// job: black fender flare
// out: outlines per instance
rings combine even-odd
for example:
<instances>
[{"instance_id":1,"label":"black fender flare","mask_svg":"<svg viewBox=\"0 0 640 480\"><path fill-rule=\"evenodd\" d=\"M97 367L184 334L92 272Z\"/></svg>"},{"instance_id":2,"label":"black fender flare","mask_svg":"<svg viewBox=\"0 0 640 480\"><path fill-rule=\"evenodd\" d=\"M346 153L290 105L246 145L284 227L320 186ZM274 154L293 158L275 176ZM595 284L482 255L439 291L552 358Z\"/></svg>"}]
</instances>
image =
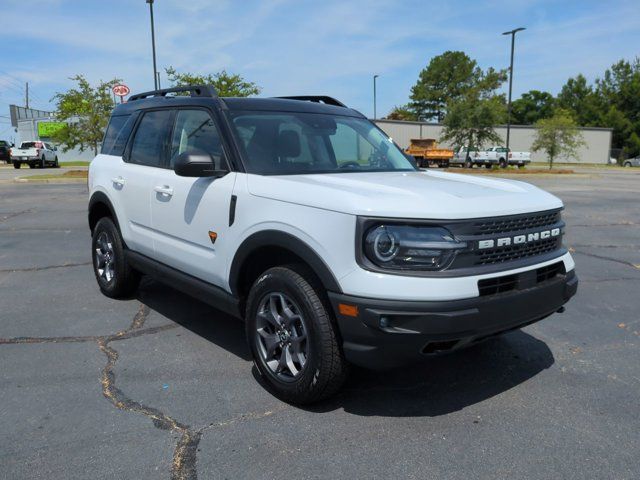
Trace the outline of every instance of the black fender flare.
<instances>
[{"instance_id":1,"label":"black fender flare","mask_svg":"<svg viewBox=\"0 0 640 480\"><path fill-rule=\"evenodd\" d=\"M290 251L306 262L318 277L322 283L326 290L338 293L343 293L337 280L325 262L317 252L302 240L291 234L277 230L264 230L251 235L244 240L237 250L232 261L229 277L229 284L233 293L237 295L239 288L240 273L244 263L251 253L260 248L265 247L279 247Z\"/></svg>"},{"instance_id":2,"label":"black fender flare","mask_svg":"<svg viewBox=\"0 0 640 480\"><path fill-rule=\"evenodd\" d=\"M103 191L97 191L92 194L89 201L87 215L89 226L91 230L93 226L91 217L93 209L96 204L100 203L106 205L116 226L119 231L119 223L116 215L115 210L109 198Z\"/></svg>"}]
</instances>

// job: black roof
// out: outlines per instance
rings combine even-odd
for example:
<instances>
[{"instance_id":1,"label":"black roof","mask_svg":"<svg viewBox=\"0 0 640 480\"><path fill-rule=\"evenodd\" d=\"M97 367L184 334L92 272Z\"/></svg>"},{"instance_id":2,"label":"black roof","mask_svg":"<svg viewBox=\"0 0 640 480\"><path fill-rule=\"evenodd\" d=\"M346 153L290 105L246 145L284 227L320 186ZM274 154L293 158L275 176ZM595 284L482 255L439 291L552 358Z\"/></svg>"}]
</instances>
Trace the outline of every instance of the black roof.
<instances>
[{"instance_id":1,"label":"black roof","mask_svg":"<svg viewBox=\"0 0 640 480\"><path fill-rule=\"evenodd\" d=\"M117 105L112 114L117 115L126 115L138 110L168 106L212 106L227 110L256 111L280 111L297 112L318 113L365 118L362 114L355 110L342 106L299 99L279 98L264 98L248 97L244 98L228 97L209 97L199 96L195 97L185 96L167 96L142 98ZM314 98L325 98L323 97L310 97Z\"/></svg>"}]
</instances>

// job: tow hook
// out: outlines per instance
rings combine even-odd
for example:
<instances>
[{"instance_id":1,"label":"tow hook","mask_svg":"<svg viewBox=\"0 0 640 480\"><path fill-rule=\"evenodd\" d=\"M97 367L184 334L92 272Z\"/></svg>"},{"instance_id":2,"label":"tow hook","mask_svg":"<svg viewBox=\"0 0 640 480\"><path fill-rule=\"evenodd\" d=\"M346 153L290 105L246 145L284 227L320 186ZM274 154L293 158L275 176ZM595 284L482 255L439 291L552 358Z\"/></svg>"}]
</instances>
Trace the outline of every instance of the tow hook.
<instances>
[{"instance_id":1,"label":"tow hook","mask_svg":"<svg viewBox=\"0 0 640 480\"><path fill-rule=\"evenodd\" d=\"M565 312L565 308L566 307L562 306L555 312L558 313L563 313Z\"/></svg>"}]
</instances>

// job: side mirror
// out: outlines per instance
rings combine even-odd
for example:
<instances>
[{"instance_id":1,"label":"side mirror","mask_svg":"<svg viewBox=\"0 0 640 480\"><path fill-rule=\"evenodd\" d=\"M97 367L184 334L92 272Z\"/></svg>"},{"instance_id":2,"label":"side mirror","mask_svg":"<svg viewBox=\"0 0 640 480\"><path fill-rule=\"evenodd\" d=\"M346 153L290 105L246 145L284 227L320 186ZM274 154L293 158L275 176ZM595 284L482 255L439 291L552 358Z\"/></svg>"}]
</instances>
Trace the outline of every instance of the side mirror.
<instances>
[{"instance_id":1,"label":"side mirror","mask_svg":"<svg viewBox=\"0 0 640 480\"><path fill-rule=\"evenodd\" d=\"M213 161L210 155L202 151L189 151L181 154L177 157L174 163L174 171L178 176L189 177L221 177L227 174L229 170L216 169Z\"/></svg>"}]
</instances>

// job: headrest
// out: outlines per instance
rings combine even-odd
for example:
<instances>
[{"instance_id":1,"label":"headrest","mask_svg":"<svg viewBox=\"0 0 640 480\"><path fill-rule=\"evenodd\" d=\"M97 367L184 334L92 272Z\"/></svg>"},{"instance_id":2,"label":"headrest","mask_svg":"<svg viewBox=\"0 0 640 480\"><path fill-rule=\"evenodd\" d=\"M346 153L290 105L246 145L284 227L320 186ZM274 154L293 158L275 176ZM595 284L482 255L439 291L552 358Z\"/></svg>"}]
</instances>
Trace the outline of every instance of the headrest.
<instances>
[{"instance_id":1,"label":"headrest","mask_svg":"<svg viewBox=\"0 0 640 480\"><path fill-rule=\"evenodd\" d=\"M301 152L300 139L299 135L296 131L290 130L284 130L280 132L278 140L278 157L285 158L298 157Z\"/></svg>"}]
</instances>

